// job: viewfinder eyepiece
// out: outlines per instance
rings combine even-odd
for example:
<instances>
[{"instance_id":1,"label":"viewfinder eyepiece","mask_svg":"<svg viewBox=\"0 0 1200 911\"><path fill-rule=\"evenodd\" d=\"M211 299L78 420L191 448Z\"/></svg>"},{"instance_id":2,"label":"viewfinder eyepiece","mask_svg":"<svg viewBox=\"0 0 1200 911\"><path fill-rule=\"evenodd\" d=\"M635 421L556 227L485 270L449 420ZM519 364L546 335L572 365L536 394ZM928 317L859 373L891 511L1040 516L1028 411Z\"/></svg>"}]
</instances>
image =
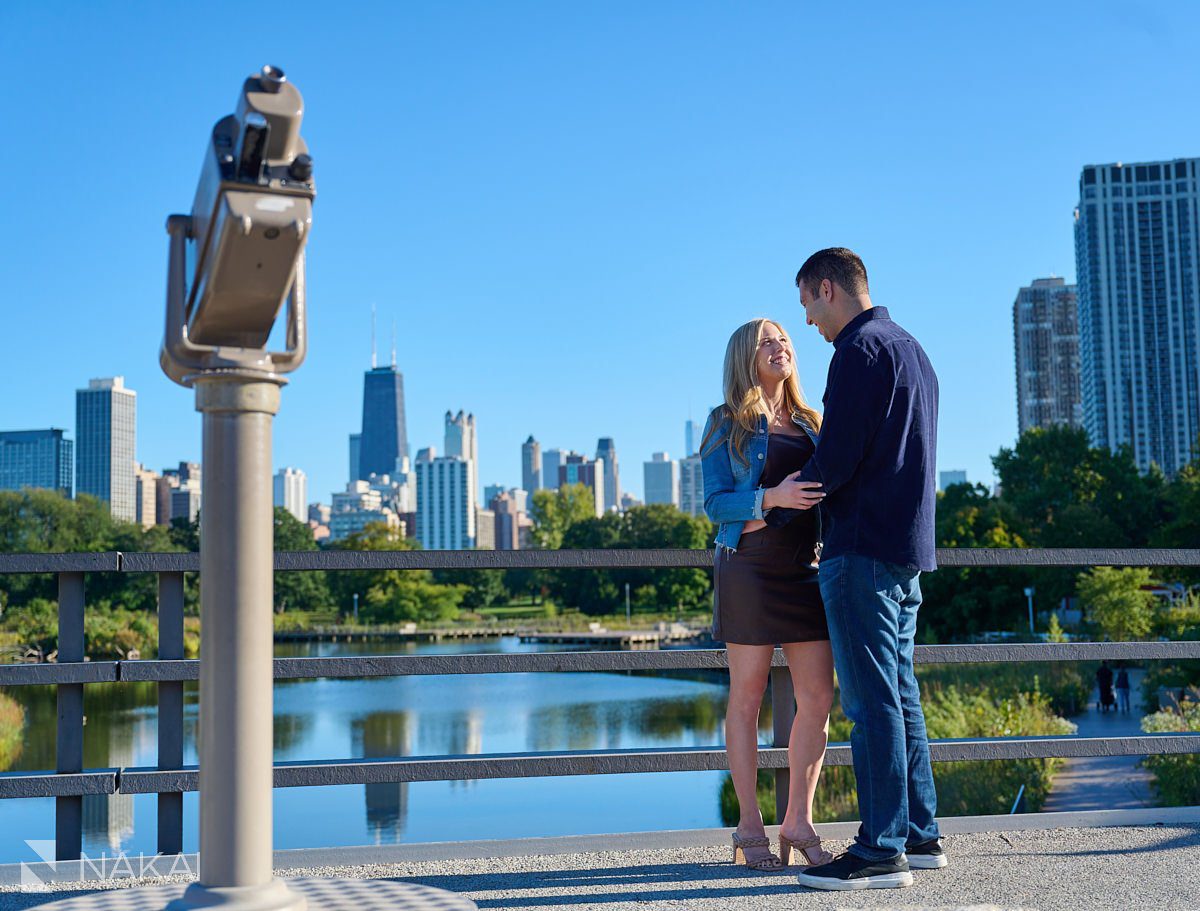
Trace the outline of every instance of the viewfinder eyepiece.
<instances>
[{"instance_id":1,"label":"viewfinder eyepiece","mask_svg":"<svg viewBox=\"0 0 1200 911\"><path fill-rule=\"evenodd\" d=\"M263 91L274 94L279 92L286 80L286 75L282 69L271 65L266 65L262 67L259 79Z\"/></svg>"},{"instance_id":2,"label":"viewfinder eyepiece","mask_svg":"<svg viewBox=\"0 0 1200 911\"><path fill-rule=\"evenodd\" d=\"M257 183L260 178L270 130L269 121L261 114L254 111L246 115L240 142L240 147L237 158L238 164L237 176L239 180Z\"/></svg>"}]
</instances>

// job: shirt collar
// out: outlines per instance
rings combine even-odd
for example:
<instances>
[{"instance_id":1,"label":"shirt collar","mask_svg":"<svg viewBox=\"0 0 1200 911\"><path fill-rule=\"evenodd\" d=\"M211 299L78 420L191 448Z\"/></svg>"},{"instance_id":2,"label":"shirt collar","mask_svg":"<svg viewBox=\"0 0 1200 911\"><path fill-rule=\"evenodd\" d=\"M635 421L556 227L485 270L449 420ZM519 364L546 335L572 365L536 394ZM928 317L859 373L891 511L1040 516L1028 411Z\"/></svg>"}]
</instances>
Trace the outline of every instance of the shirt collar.
<instances>
[{"instance_id":1,"label":"shirt collar","mask_svg":"<svg viewBox=\"0 0 1200 911\"><path fill-rule=\"evenodd\" d=\"M891 319L887 307L877 306L873 307L859 314L846 325L838 335L833 342L835 349L860 331L867 321L878 319Z\"/></svg>"}]
</instances>

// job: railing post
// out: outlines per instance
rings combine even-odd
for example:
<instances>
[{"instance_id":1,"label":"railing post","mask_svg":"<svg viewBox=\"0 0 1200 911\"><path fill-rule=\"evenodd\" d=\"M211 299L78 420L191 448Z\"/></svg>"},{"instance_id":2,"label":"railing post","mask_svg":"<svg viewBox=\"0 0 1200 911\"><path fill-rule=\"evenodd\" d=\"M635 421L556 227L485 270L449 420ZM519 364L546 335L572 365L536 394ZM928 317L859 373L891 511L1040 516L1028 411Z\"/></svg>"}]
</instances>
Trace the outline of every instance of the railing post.
<instances>
[{"instance_id":1,"label":"railing post","mask_svg":"<svg viewBox=\"0 0 1200 911\"><path fill-rule=\"evenodd\" d=\"M58 616L57 659L59 663L82 662L84 658L84 576L82 572L64 572L58 574ZM57 691L56 771L62 773L78 773L83 771L83 684L58 684ZM79 860L82 852L82 796L56 797L55 833L56 837L56 860Z\"/></svg>"},{"instance_id":2,"label":"railing post","mask_svg":"<svg viewBox=\"0 0 1200 911\"><path fill-rule=\"evenodd\" d=\"M179 571L158 574L158 658L163 659L184 659L184 575ZM180 681L158 682L158 770L180 769L183 763L184 682ZM157 797L157 851L163 855L183 853L183 792L162 792Z\"/></svg>"},{"instance_id":3,"label":"railing post","mask_svg":"<svg viewBox=\"0 0 1200 911\"><path fill-rule=\"evenodd\" d=\"M788 748L791 730L795 714L794 692L789 668L785 666L772 666L770 674L770 686L772 706L773 730L773 747ZM790 772L788 767L775 769L775 792L776 822L781 825L787 812L790 784Z\"/></svg>"}]
</instances>

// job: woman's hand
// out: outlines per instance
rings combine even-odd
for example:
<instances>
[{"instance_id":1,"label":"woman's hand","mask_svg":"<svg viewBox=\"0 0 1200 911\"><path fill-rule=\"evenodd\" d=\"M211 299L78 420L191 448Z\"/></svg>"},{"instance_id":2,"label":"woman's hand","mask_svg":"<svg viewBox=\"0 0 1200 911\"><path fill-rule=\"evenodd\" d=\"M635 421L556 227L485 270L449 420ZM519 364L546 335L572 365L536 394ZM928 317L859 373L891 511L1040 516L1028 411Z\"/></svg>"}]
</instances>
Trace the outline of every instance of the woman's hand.
<instances>
[{"instance_id":1,"label":"woman's hand","mask_svg":"<svg viewBox=\"0 0 1200 911\"><path fill-rule=\"evenodd\" d=\"M797 480L802 471L796 471L788 476L778 485L764 491L763 510L778 507L806 510L821 502L825 495L819 482Z\"/></svg>"}]
</instances>

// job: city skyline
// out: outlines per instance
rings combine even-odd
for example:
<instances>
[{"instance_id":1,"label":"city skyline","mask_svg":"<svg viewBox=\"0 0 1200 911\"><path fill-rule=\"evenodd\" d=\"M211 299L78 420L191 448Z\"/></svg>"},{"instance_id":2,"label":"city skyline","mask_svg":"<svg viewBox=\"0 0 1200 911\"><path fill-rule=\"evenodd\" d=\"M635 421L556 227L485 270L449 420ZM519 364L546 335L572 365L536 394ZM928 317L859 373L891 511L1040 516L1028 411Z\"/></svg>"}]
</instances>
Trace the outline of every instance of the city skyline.
<instances>
[{"instance_id":1,"label":"city skyline","mask_svg":"<svg viewBox=\"0 0 1200 911\"><path fill-rule=\"evenodd\" d=\"M1073 219L1081 167L1094 162L1163 160L1200 151L1200 129L1159 86L1194 84L1200 9L1176 4L1144 16L1125 8L1066 2L1023 14L945 7L945 16L877 5L851 71L829 44L798 53L793 35L858 32L853 10L769 3L747 9L572 9L544 18L473 6L468 31L451 11L371 7L369 33L314 9L311 30L262 40L167 6L151 11L54 6L4 9L2 34L17 35L0 69L14 86L47 57L66 57L89 78L0 99L7 122L24 124L42 140L0 148L0 167L25 177L9 186L10 206L28 217L0 223L6 329L21 340L0 365L0 384L26 392L0 405L0 428L73 427L71 389L88 377L123 374L139 395L139 462L157 467L200 458L200 422L192 394L169 383L158 366L166 260L165 215L186 210L194 197L199 153L213 122L231 109L240 80L266 62L278 63L305 90L305 135L320 169L308 268L310 346L307 361L285 388L275 426L275 466L301 466L321 499L345 485L348 435L358 431L371 306L395 333L407 402L412 451L431 442L447 403L469 406L480 419L481 481L519 486L519 445L532 431L544 444L591 454L599 434L615 438L633 494L643 494L640 465L655 451L681 452L678 421L720 397L721 359L731 330L754 315L777 317L796 340L798 373L810 401L820 403L831 349L804 321L792 277L810 251L836 243L855 249L867 263L873 297L924 344L943 384L939 460L987 483L993 454L1016 439L1010 305L1015 288L1052 272L1075 283ZM79 189L58 177L77 166L74 134L105 135L119 110L133 110L160 138L154 157L134 159L113 143L96 147L87 204L96 212L122 212L122 230L97 232L64 270L53 215L79 206ZM861 143L819 141L798 110L820 98L840 98L872 131ZM366 122L376 143L398 150L396 176L385 178L361 169ZM394 60L391 78L366 85L351 75L364 54ZM1066 41L1123 62L1085 68L1060 51ZM200 61L165 84L148 84L144 73L172 71L180 58ZM1035 72L1012 70L1014 46L1041 62ZM68 331L47 333L48 316Z\"/></svg>"}]
</instances>

